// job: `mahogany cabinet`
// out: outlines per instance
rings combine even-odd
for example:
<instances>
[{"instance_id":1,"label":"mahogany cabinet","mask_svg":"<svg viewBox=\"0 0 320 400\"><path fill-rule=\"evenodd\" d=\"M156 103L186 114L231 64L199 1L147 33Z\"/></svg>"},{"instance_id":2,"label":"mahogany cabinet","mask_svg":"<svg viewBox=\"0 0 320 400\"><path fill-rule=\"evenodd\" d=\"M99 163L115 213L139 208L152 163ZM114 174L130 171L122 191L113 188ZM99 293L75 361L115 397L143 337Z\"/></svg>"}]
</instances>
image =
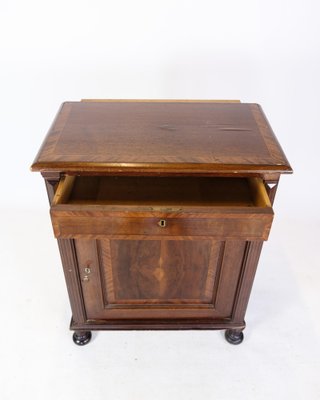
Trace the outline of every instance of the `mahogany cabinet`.
<instances>
[{"instance_id":1,"label":"mahogany cabinet","mask_svg":"<svg viewBox=\"0 0 320 400\"><path fill-rule=\"evenodd\" d=\"M32 171L40 171L45 180L50 204L50 211L54 234L58 241L72 312L71 329L75 331L73 337L76 344L83 345L90 341L92 330L129 329L226 329L226 340L233 344L242 343L245 324L244 318L263 242L268 239L273 217L272 205L281 173L293 172L259 105L228 101L197 101L85 100L80 102L67 102L62 105L32 166Z\"/></svg>"}]
</instances>

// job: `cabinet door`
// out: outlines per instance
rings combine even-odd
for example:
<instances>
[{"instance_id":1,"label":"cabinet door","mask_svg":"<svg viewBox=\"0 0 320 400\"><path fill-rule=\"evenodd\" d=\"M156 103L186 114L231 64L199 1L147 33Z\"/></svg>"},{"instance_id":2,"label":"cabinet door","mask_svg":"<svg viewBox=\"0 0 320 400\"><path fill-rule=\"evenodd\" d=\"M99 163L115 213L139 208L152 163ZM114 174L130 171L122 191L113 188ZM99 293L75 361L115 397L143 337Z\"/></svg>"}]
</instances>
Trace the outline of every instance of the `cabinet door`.
<instances>
[{"instance_id":1,"label":"cabinet door","mask_svg":"<svg viewBox=\"0 0 320 400\"><path fill-rule=\"evenodd\" d=\"M76 239L75 243L86 311L88 319L165 318L210 318L223 319L231 316L240 273L245 257L247 242L240 240L231 240L225 241L184 237L177 237L135 240L124 237L99 240Z\"/></svg>"}]
</instances>

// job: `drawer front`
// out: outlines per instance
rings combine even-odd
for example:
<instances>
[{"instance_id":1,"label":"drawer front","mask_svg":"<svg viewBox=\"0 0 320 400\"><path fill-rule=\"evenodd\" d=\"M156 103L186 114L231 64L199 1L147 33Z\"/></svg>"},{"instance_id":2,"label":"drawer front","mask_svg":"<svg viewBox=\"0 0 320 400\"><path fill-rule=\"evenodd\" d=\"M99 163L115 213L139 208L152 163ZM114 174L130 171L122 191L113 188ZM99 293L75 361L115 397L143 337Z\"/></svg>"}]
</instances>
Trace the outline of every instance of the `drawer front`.
<instances>
[{"instance_id":1,"label":"drawer front","mask_svg":"<svg viewBox=\"0 0 320 400\"><path fill-rule=\"evenodd\" d=\"M137 212L129 216L120 216L107 212L91 210L79 210L76 206L71 210L62 210L58 206L51 209L51 215L55 236L58 238L101 238L107 236L129 236L133 235L146 237L161 236L167 237L174 236L199 236L221 238L231 238L249 240L253 240L258 239L267 240L271 226L273 216L272 209L267 210L253 209L248 210L242 209L232 212L228 211L209 214L194 213L189 216L185 215L180 215L160 214L152 217L142 216Z\"/></svg>"}]
</instances>

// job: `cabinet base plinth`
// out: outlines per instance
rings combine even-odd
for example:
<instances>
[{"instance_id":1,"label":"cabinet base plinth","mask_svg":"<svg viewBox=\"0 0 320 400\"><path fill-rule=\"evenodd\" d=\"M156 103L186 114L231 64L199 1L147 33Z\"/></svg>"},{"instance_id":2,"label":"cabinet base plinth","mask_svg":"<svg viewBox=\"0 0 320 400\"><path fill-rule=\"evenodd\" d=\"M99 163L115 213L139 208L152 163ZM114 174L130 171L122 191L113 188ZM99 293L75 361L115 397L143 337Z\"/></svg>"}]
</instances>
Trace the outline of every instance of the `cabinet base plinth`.
<instances>
[{"instance_id":1,"label":"cabinet base plinth","mask_svg":"<svg viewBox=\"0 0 320 400\"><path fill-rule=\"evenodd\" d=\"M229 329L228 328L225 332L225 337L227 341L231 344L237 345L241 343L243 343L242 342L244 338L243 332L239 330Z\"/></svg>"},{"instance_id":2,"label":"cabinet base plinth","mask_svg":"<svg viewBox=\"0 0 320 400\"><path fill-rule=\"evenodd\" d=\"M90 341L92 336L91 331L75 331L73 335L73 339L74 343L80 346L82 346L88 344Z\"/></svg>"},{"instance_id":3,"label":"cabinet base plinth","mask_svg":"<svg viewBox=\"0 0 320 400\"><path fill-rule=\"evenodd\" d=\"M198 319L144 319L136 320L138 319L116 320L89 320L84 323L75 322L72 317L70 324L70 329L76 332L118 330L203 330L226 330L234 332L240 332L245 329L246 326L245 321L241 322L235 322L228 320Z\"/></svg>"}]
</instances>

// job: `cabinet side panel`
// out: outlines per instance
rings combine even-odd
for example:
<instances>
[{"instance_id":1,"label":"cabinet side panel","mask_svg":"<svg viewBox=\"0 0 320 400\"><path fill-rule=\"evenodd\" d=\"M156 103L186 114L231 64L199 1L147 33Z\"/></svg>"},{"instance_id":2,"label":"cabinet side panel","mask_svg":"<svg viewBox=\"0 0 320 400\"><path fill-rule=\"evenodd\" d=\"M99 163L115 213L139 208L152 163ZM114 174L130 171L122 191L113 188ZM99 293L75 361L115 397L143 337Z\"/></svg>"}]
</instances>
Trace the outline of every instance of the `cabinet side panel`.
<instances>
[{"instance_id":1,"label":"cabinet side panel","mask_svg":"<svg viewBox=\"0 0 320 400\"><path fill-rule=\"evenodd\" d=\"M74 245L73 240L63 239L58 239L58 244L65 277L67 287L74 321L78 323L86 322L86 316L83 298L82 293L77 260L76 253Z\"/></svg>"},{"instance_id":2,"label":"cabinet side panel","mask_svg":"<svg viewBox=\"0 0 320 400\"><path fill-rule=\"evenodd\" d=\"M243 322L249 299L255 275L261 251L263 245L263 241L251 241L253 242L248 242L245 254L242 271L240 278L238 287L238 291L236 295L236 299L232 317L233 321L238 322Z\"/></svg>"},{"instance_id":3,"label":"cabinet side panel","mask_svg":"<svg viewBox=\"0 0 320 400\"><path fill-rule=\"evenodd\" d=\"M216 306L224 316L230 316L231 314L234 302L234 297L236 292L240 274L243 264L246 245L247 241L237 241L230 240L225 242L225 245L221 270L218 285L218 289L216 297Z\"/></svg>"},{"instance_id":4,"label":"cabinet side panel","mask_svg":"<svg viewBox=\"0 0 320 400\"><path fill-rule=\"evenodd\" d=\"M76 323L83 323L87 320L79 275L77 257L73 239L57 239L62 264L72 312L73 316L73 321ZM60 179L60 172L43 172L42 175L44 178L49 202L50 206L51 205L56 189Z\"/></svg>"}]
</instances>

